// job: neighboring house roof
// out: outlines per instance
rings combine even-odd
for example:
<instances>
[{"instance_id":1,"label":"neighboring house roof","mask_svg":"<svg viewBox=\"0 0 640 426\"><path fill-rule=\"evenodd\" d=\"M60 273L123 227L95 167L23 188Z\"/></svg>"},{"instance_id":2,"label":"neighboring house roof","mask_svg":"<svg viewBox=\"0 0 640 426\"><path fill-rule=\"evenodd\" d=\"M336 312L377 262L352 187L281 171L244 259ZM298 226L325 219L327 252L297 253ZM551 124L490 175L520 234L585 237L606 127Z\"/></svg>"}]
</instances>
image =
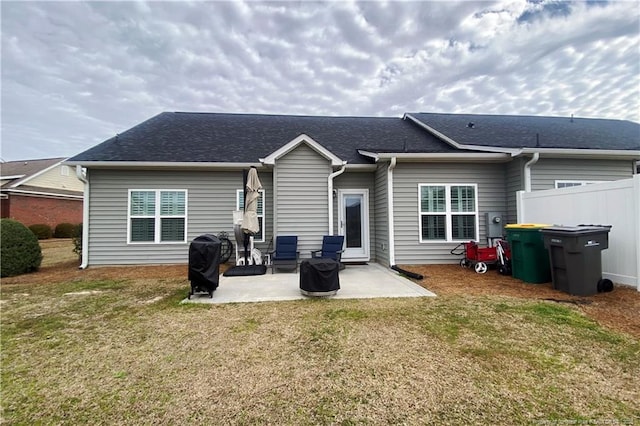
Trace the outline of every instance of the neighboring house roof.
<instances>
[{"instance_id":1,"label":"neighboring house roof","mask_svg":"<svg viewBox=\"0 0 640 426\"><path fill-rule=\"evenodd\" d=\"M60 163L66 159L64 158L54 158L50 159L23 160L0 163L0 180L7 181L2 186L2 188L19 185L23 182L28 180L34 176Z\"/></svg>"},{"instance_id":2,"label":"neighboring house roof","mask_svg":"<svg viewBox=\"0 0 640 426\"><path fill-rule=\"evenodd\" d=\"M60 165L66 158L62 157L60 158L25 160L6 162L0 163L0 188L3 193L8 192L39 195L45 195L64 196L74 198L82 197L84 192L66 188L61 177L59 186L57 186L58 181L54 186L42 186L31 184L38 181L38 177ZM70 173L75 173L72 169Z\"/></svg>"},{"instance_id":3,"label":"neighboring house roof","mask_svg":"<svg viewBox=\"0 0 640 426\"><path fill-rule=\"evenodd\" d=\"M549 117L497 115L417 113L408 113L409 116L439 133L460 144L482 147L521 148L584 149L609 150L640 150L640 124L629 121L606 119L591 119L567 117Z\"/></svg>"},{"instance_id":4,"label":"neighboring house roof","mask_svg":"<svg viewBox=\"0 0 640 426\"><path fill-rule=\"evenodd\" d=\"M389 152L421 152L450 153L459 151L423 130L412 122L398 118L374 117L345 117L202 113L164 112L68 160L72 163L103 162L188 162L257 163L304 133L339 158L351 164L369 164L371 160L358 154L358 149Z\"/></svg>"}]
</instances>

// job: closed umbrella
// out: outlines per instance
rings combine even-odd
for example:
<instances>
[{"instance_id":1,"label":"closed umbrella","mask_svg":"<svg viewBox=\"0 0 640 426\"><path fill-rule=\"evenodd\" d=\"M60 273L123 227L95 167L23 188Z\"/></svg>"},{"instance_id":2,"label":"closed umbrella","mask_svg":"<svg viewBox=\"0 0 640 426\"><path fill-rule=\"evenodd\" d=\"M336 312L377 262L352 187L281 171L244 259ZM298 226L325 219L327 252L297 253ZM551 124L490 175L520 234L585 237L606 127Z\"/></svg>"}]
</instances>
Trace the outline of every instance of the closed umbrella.
<instances>
[{"instance_id":1,"label":"closed umbrella","mask_svg":"<svg viewBox=\"0 0 640 426\"><path fill-rule=\"evenodd\" d=\"M257 214L259 191L262 187L261 183L258 177L257 170L255 167L251 167L248 173L246 181L244 202L244 211L242 223L242 230L244 234L244 238L245 264L248 264L248 248L250 237L258 233L260 229Z\"/></svg>"}]
</instances>

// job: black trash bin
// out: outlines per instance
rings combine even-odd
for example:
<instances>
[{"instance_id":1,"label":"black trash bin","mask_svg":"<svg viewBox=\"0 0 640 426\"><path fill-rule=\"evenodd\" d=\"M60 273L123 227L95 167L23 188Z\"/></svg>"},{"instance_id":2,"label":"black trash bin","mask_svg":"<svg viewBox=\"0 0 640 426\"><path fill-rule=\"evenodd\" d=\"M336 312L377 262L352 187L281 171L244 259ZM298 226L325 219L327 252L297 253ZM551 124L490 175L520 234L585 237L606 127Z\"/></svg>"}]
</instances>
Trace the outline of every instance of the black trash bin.
<instances>
[{"instance_id":1,"label":"black trash bin","mask_svg":"<svg viewBox=\"0 0 640 426\"><path fill-rule=\"evenodd\" d=\"M553 285L555 289L574 295L583 296L593 295L602 291L610 291L614 285L607 279L602 279L601 251L608 248L608 236L611 226L553 226L541 229L545 245L549 253Z\"/></svg>"},{"instance_id":2,"label":"black trash bin","mask_svg":"<svg viewBox=\"0 0 640 426\"><path fill-rule=\"evenodd\" d=\"M209 234L204 234L194 239L191 243L189 249L189 257L188 278L191 282L191 287L188 299L197 292L207 292L211 298L219 283L219 270L221 254L221 243L217 236Z\"/></svg>"}]
</instances>

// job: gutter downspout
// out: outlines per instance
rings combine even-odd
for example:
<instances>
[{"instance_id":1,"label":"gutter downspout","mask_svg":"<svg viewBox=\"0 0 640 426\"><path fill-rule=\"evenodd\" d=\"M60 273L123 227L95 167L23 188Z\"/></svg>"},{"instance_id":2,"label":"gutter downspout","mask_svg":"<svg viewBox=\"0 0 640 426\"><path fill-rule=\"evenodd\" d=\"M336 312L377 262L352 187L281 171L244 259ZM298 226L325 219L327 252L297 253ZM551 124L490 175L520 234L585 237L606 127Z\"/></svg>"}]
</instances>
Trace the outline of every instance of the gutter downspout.
<instances>
[{"instance_id":1,"label":"gutter downspout","mask_svg":"<svg viewBox=\"0 0 640 426\"><path fill-rule=\"evenodd\" d=\"M531 168L539 159L539 152L535 152L533 155L532 159L525 163L524 168L525 192L531 192Z\"/></svg>"},{"instance_id":2,"label":"gutter downspout","mask_svg":"<svg viewBox=\"0 0 640 426\"><path fill-rule=\"evenodd\" d=\"M343 161L341 169L333 173L328 176L328 217L329 221L328 228L328 235L334 235L334 231L333 216L334 218L333 209L333 179L345 172L347 162Z\"/></svg>"},{"instance_id":3,"label":"gutter downspout","mask_svg":"<svg viewBox=\"0 0 640 426\"><path fill-rule=\"evenodd\" d=\"M395 266L395 256L394 233L395 233L394 226L394 211L393 206L394 202L393 191L393 170L395 169L397 160L396 157L392 157L389 164L387 172L387 188L388 210L388 216L389 222L388 227L389 239L388 243L389 251L389 266Z\"/></svg>"},{"instance_id":4,"label":"gutter downspout","mask_svg":"<svg viewBox=\"0 0 640 426\"><path fill-rule=\"evenodd\" d=\"M89 235L89 203L90 187L89 182L83 174L82 171L82 166L76 164L76 176L84 185L83 208L82 242L82 262L78 269L86 269L88 265L88 251Z\"/></svg>"},{"instance_id":5,"label":"gutter downspout","mask_svg":"<svg viewBox=\"0 0 640 426\"><path fill-rule=\"evenodd\" d=\"M411 272L398 267L395 263L395 246L394 242L395 238L394 219L394 212L393 205L394 201L393 190L393 171L395 168L397 163L397 159L395 156L391 158L387 171L388 213L389 222L388 229L389 239L388 243L389 247L389 268L401 274L414 279L421 280L424 278L422 275Z\"/></svg>"}]
</instances>

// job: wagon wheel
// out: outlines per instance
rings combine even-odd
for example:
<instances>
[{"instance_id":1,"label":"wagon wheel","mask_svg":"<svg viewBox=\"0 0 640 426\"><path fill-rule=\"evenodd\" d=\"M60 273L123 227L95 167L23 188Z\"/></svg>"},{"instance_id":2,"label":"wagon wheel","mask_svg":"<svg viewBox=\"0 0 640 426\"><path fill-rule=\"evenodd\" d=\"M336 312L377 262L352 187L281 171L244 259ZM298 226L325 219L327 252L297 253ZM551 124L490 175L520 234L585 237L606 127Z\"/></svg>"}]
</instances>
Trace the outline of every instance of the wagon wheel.
<instances>
[{"instance_id":1,"label":"wagon wheel","mask_svg":"<svg viewBox=\"0 0 640 426\"><path fill-rule=\"evenodd\" d=\"M477 262L474 268L476 273L483 274L487 272L488 268L487 264L483 262Z\"/></svg>"},{"instance_id":2,"label":"wagon wheel","mask_svg":"<svg viewBox=\"0 0 640 426\"><path fill-rule=\"evenodd\" d=\"M464 268L468 267L468 263L466 259L462 258L464 259L461 259L459 263L461 267L465 267Z\"/></svg>"}]
</instances>

